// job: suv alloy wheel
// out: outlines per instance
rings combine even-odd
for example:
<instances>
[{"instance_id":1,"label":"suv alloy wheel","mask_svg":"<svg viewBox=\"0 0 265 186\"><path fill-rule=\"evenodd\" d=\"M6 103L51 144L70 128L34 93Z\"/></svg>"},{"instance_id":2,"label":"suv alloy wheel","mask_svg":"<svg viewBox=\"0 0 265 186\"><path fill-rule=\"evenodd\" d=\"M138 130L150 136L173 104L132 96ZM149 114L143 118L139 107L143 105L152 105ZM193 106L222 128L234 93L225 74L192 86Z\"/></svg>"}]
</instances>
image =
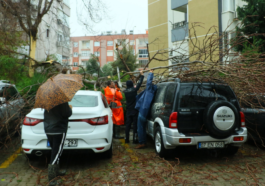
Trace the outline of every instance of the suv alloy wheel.
<instances>
[{"instance_id":1,"label":"suv alloy wheel","mask_svg":"<svg viewBox=\"0 0 265 186\"><path fill-rule=\"evenodd\" d=\"M156 127L155 132L155 136L154 140L155 144L155 150L157 154L161 157L165 157L166 156L168 152L167 153L167 149L164 148L164 145L161 131L160 127Z\"/></svg>"}]
</instances>

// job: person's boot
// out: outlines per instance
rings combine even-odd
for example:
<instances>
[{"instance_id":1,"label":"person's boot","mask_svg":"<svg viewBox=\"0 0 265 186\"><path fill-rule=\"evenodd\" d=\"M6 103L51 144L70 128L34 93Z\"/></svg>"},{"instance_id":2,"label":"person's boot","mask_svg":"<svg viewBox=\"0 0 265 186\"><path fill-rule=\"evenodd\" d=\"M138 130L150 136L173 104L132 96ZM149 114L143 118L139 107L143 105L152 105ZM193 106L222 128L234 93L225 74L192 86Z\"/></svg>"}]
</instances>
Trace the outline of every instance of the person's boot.
<instances>
[{"instance_id":1,"label":"person's boot","mask_svg":"<svg viewBox=\"0 0 265 186\"><path fill-rule=\"evenodd\" d=\"M116 128L115 135L115 139L124 139L124 137L120 136L120 126L116 125L115 128Z\"/></svg>"},{"instance_id":2,"label":"person's boot","mask_svg":"<svg viewBox=\"0 0 265 186\"><path fill-rule=\"evenodd\" d=\"M64 169L60 170L60 167L58 163L56 166L55 164L56 168L56 176L64 176L66 174L66 170Z\"/></svg>"},{"instance_id":3,"label":"person's boot","mask_svg":"<svg viewBox=\"0 0 265 186\"><path fill-rule=\"evenodd\" d=\"M55 180L56 176L56 169L57 169L56 165L53 165L49 164L48 167L48 174L49 186L54 186L58 185L57 180Z\"/></svg>"},{"instance_id":4,"label":"person's boot","mask_svg":"<svg viewBox=\"0 0 265 186\"><path fill-rule=\"evenodd\" d=\"M133 144L138 144L139 143L137 133L134 133L133 136Z\"/></svg>"}]
</instances>

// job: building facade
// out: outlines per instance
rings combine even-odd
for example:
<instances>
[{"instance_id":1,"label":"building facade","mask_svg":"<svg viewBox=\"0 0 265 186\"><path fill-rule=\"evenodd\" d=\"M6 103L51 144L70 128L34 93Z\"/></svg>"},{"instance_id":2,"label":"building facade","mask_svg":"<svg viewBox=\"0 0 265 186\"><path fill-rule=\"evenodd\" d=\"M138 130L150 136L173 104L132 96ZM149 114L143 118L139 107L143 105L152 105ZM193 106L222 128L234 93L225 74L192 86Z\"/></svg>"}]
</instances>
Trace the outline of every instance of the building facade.
<instances>
[{"instance_id":1,"label":"building facade","mask_svg":"<svg viewBox=\"0 0 265 186\"><path fill-rule=\"evenodd\" d=\"M150 52L151 57L155 54L157 50L166 49L177 49L173 53L169 53L166 57L175 56L180 57L182 62L185 61L194 61L198 56L193 55L196 51L195 47L202 46L207 39L207 37L211 37L212 35L216 35L216 37L223 37L223 41L221 41L219 49L212 55L215 55L215 60L222 61L220 53L225 47L229 47L229 40L235 36L235 27L238 23L236 20L237 16L236 9L237 6L243 6L244 2L241 0L202 0L204 1L196 0L148 0L148 7L149 13L148 17L149 21L149 42L155 41L157 43L149 48L153 52ZM176 59L173 63L171 60L162 63L157 61L151 64L152 67L168 65L176 63ZM232 51L229 55L233 56ZM211 59L205 59L206 61ZM193 27L197 24L197 26Z\"/></svg>"},{"instance_id":2,"label":"building facade","mask_svg":"<svg viewBox=\"0 0 265 186\"><path fill-rule=\"evenodd\" d=\"M69 64L70 60L70 27L69 23L70 15L70 0L54 0L52 5L48 13L43 17L42 21L39 26L36 47L36 52L35 56L36 60L42 61L46 60L48 56L55 58L59 62L64 64ZM36 0L32 0L32 3L37 5L38 1Z\"/></svg>"},{"instance_id":3,"label":"building facade","mask_svg":"<svg viewBox=\"0 0 265 186\"><path fill-rule=\"evenodd\" d=\"M116 60L115 52L114 52L116 48L116 44L120 44L124 42L128 46L132 47L134 49L134 53L138 55L137 62L139 65L139 67L143 67L144 65L148 63L148 54L147 49L148 37L148 33L142 34L135 34L131 30L129 35L126 35L125 30L122 30L121 34L113 33L109 31L97 36L91 36L71 37L71 58L70 63L72 66L72 70L76 71L81 66L85 67L92 54L98 56L99 60L100 66L103 66L108 63Z\"/></svg>"}]
</instances>

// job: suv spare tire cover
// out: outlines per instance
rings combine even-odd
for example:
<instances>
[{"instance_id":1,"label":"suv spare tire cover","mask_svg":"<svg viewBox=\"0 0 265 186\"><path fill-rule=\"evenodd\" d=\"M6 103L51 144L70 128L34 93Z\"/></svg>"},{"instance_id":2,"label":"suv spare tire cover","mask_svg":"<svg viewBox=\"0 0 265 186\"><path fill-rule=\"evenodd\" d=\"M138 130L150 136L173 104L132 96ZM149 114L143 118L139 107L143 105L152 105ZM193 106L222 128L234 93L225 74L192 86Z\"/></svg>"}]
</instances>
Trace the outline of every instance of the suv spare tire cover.
<instances>
[{"instance_id":1,"label":"suv spare tire cover","mask_svg":"<svg viewBox=\"0 0 265 186\"><path fill-rule=\"evenodd\" d=\"M239 112L238 112L236 107L231 103L227 101L219 100L220 101L215 101L210 103L207 107L204 112L204 123L208 131L212 137L217 138L226 138L230 136L235 130L236 127L239 126Z\"/></svg>"}]
</instances>

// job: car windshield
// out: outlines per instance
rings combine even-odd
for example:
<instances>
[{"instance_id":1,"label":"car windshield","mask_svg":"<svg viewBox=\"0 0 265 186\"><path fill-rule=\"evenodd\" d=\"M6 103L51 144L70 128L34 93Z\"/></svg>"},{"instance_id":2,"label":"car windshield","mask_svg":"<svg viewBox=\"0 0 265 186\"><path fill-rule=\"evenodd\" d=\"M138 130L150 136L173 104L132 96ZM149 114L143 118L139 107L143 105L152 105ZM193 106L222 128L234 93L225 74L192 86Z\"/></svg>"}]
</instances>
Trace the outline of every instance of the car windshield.
<instances>
[{"instance_id":1,"label":"car windshield","mask_svg":"<svg viewBox=\"0 0 265 186\"><path fill-rule=\"evenodd\" d=\"M72 105L74 107L97 107L98 105L98 96L86 95L75 95L71 101L70 100L69 105Z\"/></svg>"}]
</instances>

